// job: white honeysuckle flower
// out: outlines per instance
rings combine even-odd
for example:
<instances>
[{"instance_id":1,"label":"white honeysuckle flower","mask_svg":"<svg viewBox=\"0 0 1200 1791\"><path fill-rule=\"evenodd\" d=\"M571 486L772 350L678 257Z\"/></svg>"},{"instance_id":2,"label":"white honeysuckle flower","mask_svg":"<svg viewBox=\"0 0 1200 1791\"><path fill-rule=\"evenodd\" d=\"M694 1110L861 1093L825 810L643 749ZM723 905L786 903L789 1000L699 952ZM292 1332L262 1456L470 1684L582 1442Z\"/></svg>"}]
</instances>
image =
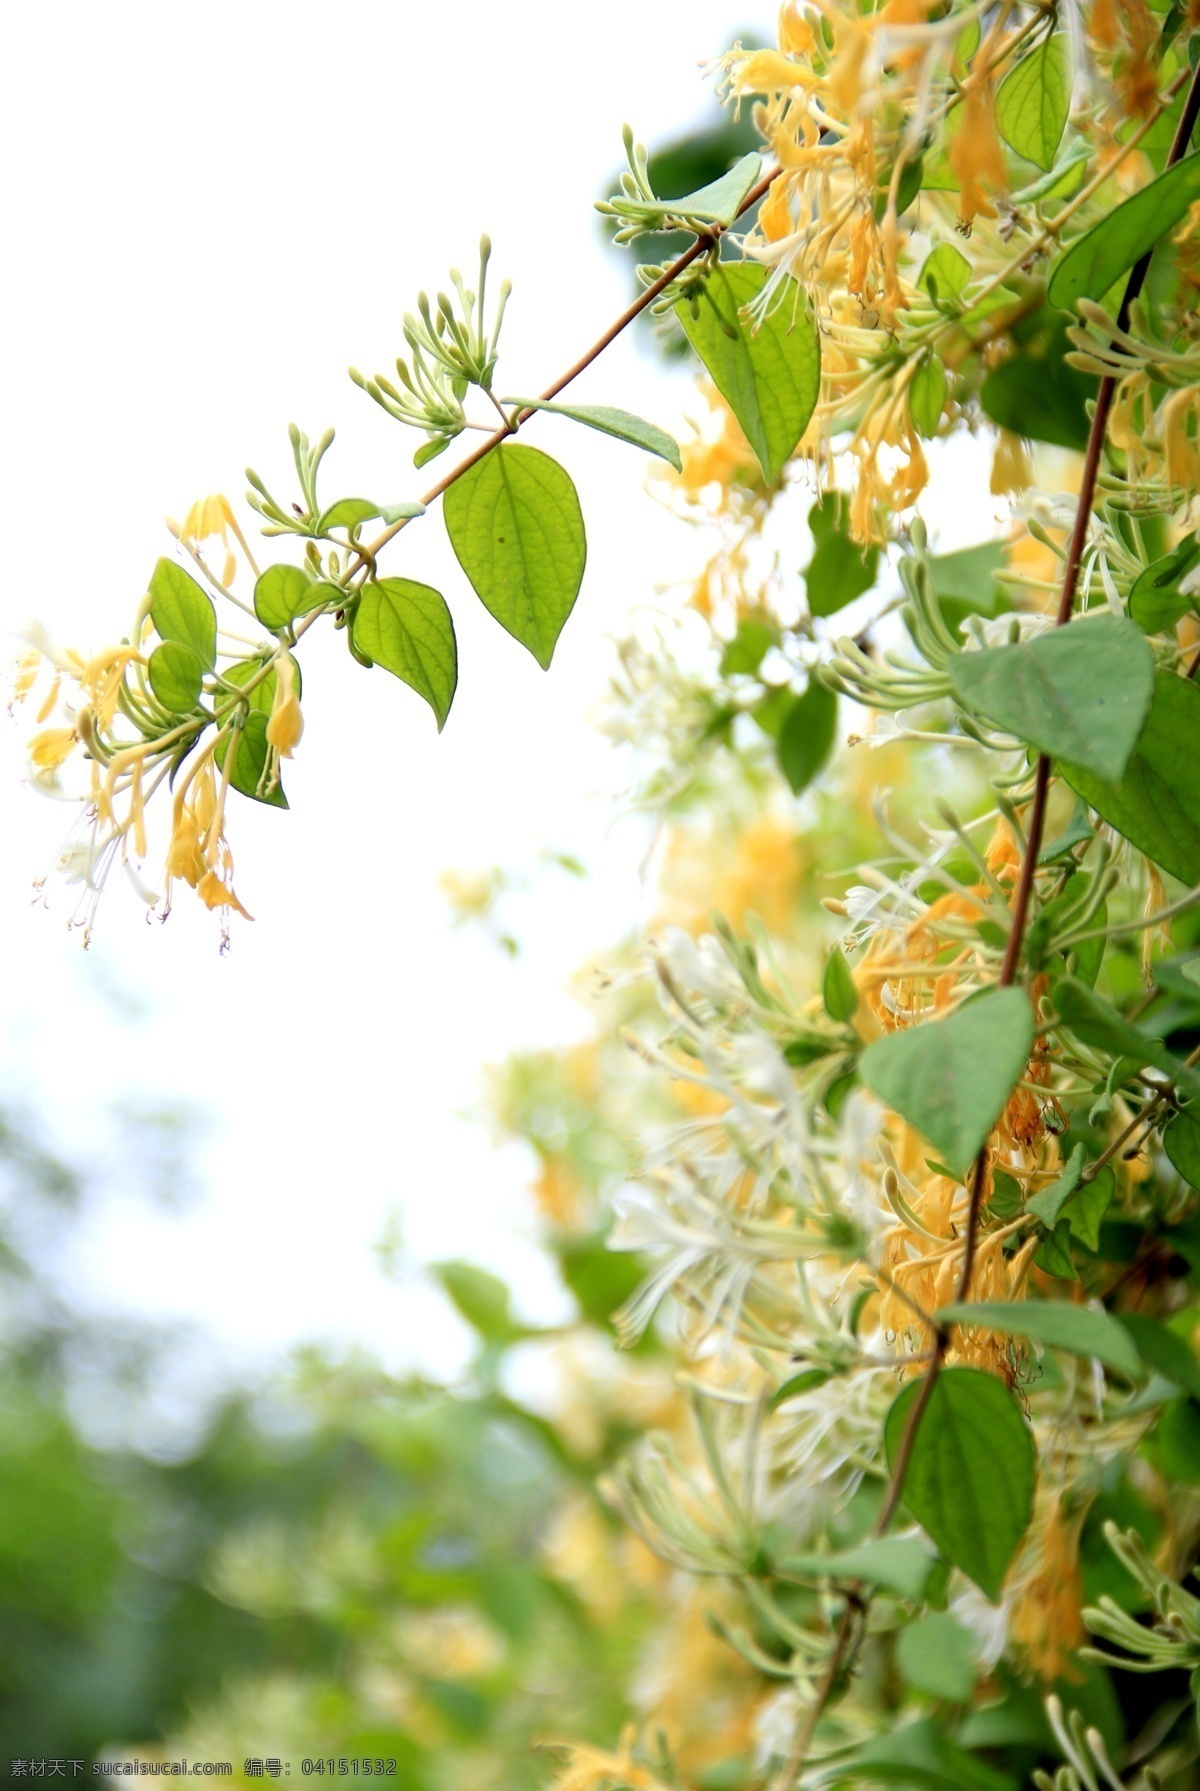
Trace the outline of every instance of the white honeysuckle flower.
<instances>
[{"instance_id":1,"label":"white honeysuckle flower","mask_svg":"<svg viewBox=\"0 0 1200 1791\"><path fill-rule=\"evenodd\" d=\"M990 1672L1002 1657L1007 1641L1009 1620L1013 1601L1011 1591L1006 1592L996 1606L973 1583L962 1581L949 1601L948 1611L972 1637L972 1658L983 1671Z\"/></svg>"},{"instance_id":2,"label":"white honeysuckle flower","mask_svg":"<svg viewBox=\"0 0 1200 1791\"><path fill-rule=\"evenodd\" d=\"M634 1341L641 1336L661 1301L670 1292L683 1285L703 1309L700 1340L722 1323L731 1337L736 1328L747 1289L755 1274L771 1264L788 1262L829 1251L827 1242L795 1229L752 1219L734 1211L685 1172L676 1174L660 1196L645 1186L630 1186L618 1193L614 1203L617 1219L608 1241L611 1249L665 1257L617 1315L618 1329L626 1340Z\"/></svg>"},{"instance_id":3,"label":"white honeysuckle flower","mask_svg":"<svg viewBox=\"0 0 1200 1791\"><path fill-rule=\"evenodd\" d=\"M711 934L703 936L698 942L682 929L673 926L665 929L658 953L673 981L679 988L700 993L718 1007L746 1001L746 990L716 938Z\"/></svg>"}]
</instances>

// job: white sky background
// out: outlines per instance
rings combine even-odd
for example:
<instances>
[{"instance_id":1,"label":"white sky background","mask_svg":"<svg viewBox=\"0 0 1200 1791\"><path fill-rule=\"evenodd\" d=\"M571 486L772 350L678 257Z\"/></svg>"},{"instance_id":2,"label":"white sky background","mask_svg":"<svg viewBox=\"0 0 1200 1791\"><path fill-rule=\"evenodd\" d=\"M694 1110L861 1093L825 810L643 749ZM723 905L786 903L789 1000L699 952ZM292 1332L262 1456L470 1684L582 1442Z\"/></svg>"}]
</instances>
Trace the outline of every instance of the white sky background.
<instances>
[{"instance_id":1,"label":"white sky background","mask_svg":"<svg viewBox=\"0 0 1200 1791\"><path fill-rule=\"evenodd\" d=\"M635 820L610 825L624 766L589 722L624 615L694 561L686 533L643 494L644 455L549 419L529 438L565 459L579 487L590 543L584 588L548 676L485 615L456 566L437 513L408 530L391 566L445 590L460 634L460 692L440 741L425 704L381 671L363 672L330 629L304 643L306 738L286 778L290 815L238 802L231 826L239 895L256 916L219 960L216 923L185 890L168 925L147 927L131 890L114 879L89 954L64 932L69 894L52 889L50 913L30 904L30 878L54 859L70 814L22 789L18 729L0 729L0 926L7 946L0 1044L5 1093L43 1114L51 1140L101 1176L109 1194L66 1266L82 1304L202 1322L226 1362L260 1366L298 1338L365 1339L390 1362L459 1360L460 1328L433 1294L386 1280L371 1249L395 1205L414 1257L466 1254L514 1278L525 1310L553 1317L556 1291L530 1242L524 1160L458 1114L477 1099L481 1063L580 1033L588 1022L563 986L577 964L637 921L644 832ZM35 614L62 638L94 647L126 630L157 555L172 548L161 521L212 489L240 499L245 463L290 495L287 423L339 429L323 490L395 502L430 482L410 465L417 442L350 385L345 367L389 368L418 288L438 289L453 263L470 275L481 229L495 241L494 274L513 278L499 389L536 392L567 365L629 298L629 254L603 247L590 202L619 160L623 120L654 142L714 115L700 64L740 28L769 32L773 7L722 0L609 0L602 9L524 0L505 6L253 1L95 6L15 9L6 28L10 80L0 131L7 180L7 323L0 352L7 563L0 622L13 629ZM436 878L445 866L535 868L542 849L578 852L594 873L585 884L550 871L514 912L524 953L513 966L474 932L452 931ZM149 1205L115 1149L114 1107L182 1101L201 1112L194 1195L173 1212ZM694 404L688 379L664 370L625 337L573 389L578 400L624 405L672 428Z\"/></svg>"}]
</instances>

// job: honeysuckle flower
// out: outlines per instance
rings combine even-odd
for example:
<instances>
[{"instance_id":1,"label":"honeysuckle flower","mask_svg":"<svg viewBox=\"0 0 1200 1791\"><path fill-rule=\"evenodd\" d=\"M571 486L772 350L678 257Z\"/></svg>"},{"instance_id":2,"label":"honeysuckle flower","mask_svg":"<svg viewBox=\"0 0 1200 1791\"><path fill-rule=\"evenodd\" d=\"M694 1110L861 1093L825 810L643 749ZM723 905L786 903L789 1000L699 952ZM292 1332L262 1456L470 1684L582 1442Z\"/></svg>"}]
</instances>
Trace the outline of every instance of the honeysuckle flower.
<instances>
[{"instance_id":1,"label":"honeysuckle flower","mask_svg":"<svg viewBox=\"0 0 1200 1791\"><path fill-rule=\"evenodd\" d=\"M267 742L281 759L291 757L302 735L304 723L296 688L295 666L290 654L283 654L277 662L275 697L266 730Z\"/></svg>"},{"instance_id":2,"label":"honeysuckle flower","mask_svg":"<svg viewBox=\"0 0 1200 1791\"><path fill-rule=\"evenodd\" d=\"M79 735L74 727L58 727L44 730L33 736L28 745L28 752L32 765L39 771L57 770L71 756L79 742Z\"/></svg>"},{"instance_id":3,"label":"honeysuckle flower","mask_svg":"<svg viewBox=\"0 0 1200 1791\"><path fill-rule=\"evenodd\" d=\"M199 550L209 539L219 539L227 550L220 582L227 587L235 577L237 562L229 544L229 535L232 530L244 549L245 545L233 511L226 497L218 493L197 500L189 508L182 524L167 523L170 529L184 545Z\"/></svg>"}]
</instances>

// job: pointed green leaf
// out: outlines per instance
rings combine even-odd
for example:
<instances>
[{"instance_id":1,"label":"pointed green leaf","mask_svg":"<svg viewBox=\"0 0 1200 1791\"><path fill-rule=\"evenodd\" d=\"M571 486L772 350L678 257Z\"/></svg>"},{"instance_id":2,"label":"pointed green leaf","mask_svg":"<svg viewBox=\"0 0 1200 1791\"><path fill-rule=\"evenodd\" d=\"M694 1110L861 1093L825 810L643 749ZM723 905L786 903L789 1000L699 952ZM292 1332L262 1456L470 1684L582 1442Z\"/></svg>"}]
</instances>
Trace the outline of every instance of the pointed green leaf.
<instances>
[{"instance_id":1,"label":"pointed green leaf","mask_svg":"<svg viewBox=\"0 0 1200 1791\"><path fill-rule=\"evenodd\" d=\"M896 1664L902 1676L910 1686L933 1697L962 1702L969 1697L980 1675L980 1670L973 1657L973 1637L958 1621L947 1613L935 1612L901 1628L896 1643Z\"/></svg>"},{"instance_id":2,"label":"pointed green leaf","mask_svg":"<svg viewBox=\"0 0 1200 1791\"><path fill-rule=\"evenodd\" d=\"M280 783L268 790L265 782L269 751L266 733L269 715L259 708L252 708L241 728L237 728L219 740L214 755L217 768L223 772L227 758L232 750L233 762L230 777L232 787L250 798L285 809L289 806Z\"/></svg>"},{"instance_id":3,"label":"pointed green leaf","mask_svg":"<svg viewBox=\"0 0 1200 1791\"><path fill-rule=\"evenodd\" d=\"M934 355L930 355L919 363L908 388L909 411L918 433L927 439L936 435L947 396L948 383L944 364Z\"/></svg>"},{"instance_id":4,"label":"pointed green leaf","mask_svg":"<svg viewBox=\"0 0 1200 1791\"><path fill-rule=\"evenodd\" d=\"M415 452L413 456L413 463L415 468L420 469L439 456L447 449L454 437L448 436L444 437L440 436L431 439L422 444Z\"/></svg>"},{"instance_id":5,"label":"pointed green leaf","mask_svg":"<svg viewBox=\"0 0 1200 1791\"><path fill-rule=\"evenodd\" d=\"M366 584L350 622L355 646L418 692L433 708L440 731L446 720L456 688L457 670L456 640L451 615L442 595L430 586L401 578L389 578Z\"/></svg>"},{"instance_id":6,"label":"pointed green leaf","mask_svg":"<svg viewBox=\"0 0 1200 1791\"><path fill-rule=\"evenodd\" d=\"M965 256L950 242L938 244L926 258L918 275L917 286L927 292L936 304L959 299L971 280L971 265Z\"/></svg>"},{"instance_id":7,"label":"pointed green leaf","mask_svg":"<svg viewBox=\"0 0 1200 1791\"><path fill-rule=\"evenodd\" d=\"M434 1265L435 1273L461 1316L487 1342L493 1344L510 1343L527 1334L526 1329L515 1320L511 1312L510 1293L504 1281L487 1270L465 1260L447 1260Z\"/></svg>"},{"instance_id":8,"label":"pointed green leaf","mask_svg":"<svg viewBox=\"0 0 1200 1791\"><path fill-rule=\"evenodd\" d=\"M217 625L215 607L211 599L191 576L172 561L160 557L149 584L151 622L161 640L181 642L193 649L205 669L211 669L215 663Z\"/></svg>"},{"instance_id":9,"label":"pointed green leaf","mask_svg":"<svg viewBox=\"0 0 1200 1791\"><path fill-rule=\"evenodd\" d=\"M351 529L363 522L377 518L381 513L378 506L369 500L358 498L348 498L338 501L323 512L317 522L317 532L323 534L334 528L344 528Z\"/></svg>"},{"instance_id":10,"label":"pointed green leaf","mask_svg":"<svg viewBox=\"0 0 1200 1791\"><path fill-rule=\"evenodd\" d=\"M575 487L564 469L545 453L521 444L501 443L446 491L443 511L450 540L461 565L478 596L501 625L532 653L543 668L549 667L558 637L579 593L586 557L584 524Z\"/></svg>"},{"instance_id":11,"label":"pointed green leaf","mask_svg":"<svg viewBox=\"0 0 1200 1791\"><path fill-rule=\"evenodd\" d=\"M725 228L735 221L744 200L759 177L763 158L756 152L749 152L717 179L680 198L662 199L662 206L675 216L693 218Z\"/></svg>"},{"instance_id":12,"label":"pointed green leaf","mask_svg":"<svg viewBox=\"0 0 1200 1791\"><path fill-rule=\"evenodd\" d=\"M788 279L769 313L756 328L741 316L741 310L760 294L767 279L766 270L752 263L720 263L695 303L682 299L675 308L689 341L730 406L759 461L766 480L774 481L800 441L815 408L820 384L820 343L814 315L802 290Z\"/></svg>"},{"instance_id":13,"label":"pointed green leaf","mask_svg":"<svg viewBox=\"0 0 1200 1791\"><path fill-rule=\"evenodd\" d=\"M835 945L827 962L823 982L823 1000L826 1011L836 1022L849 1023L858 1007L859 993L849 966L840 948Z\"/></svg>"},{"instance_id":14,"label":"pointed green leaf","mask_svg":"<svg viewBox=\"0 0 1200 1791\"><path fill-rule=\"evenodd\" d=\"M1115 1191L1115 1175L1110 1165L1105 1165L1092 1179L1081 1184L1076 1193L1067 1201L1063 1210L1072 1234L1093 1252L1099 1249L1100 1227L1113 1199Z\"/></svg>"},{"instance_id":15,"label":"pointed green leaf","mask_svg":"<svg viewBox=\"0 0 1200 1791\"><path fill-rule=\"evenodd\" d=\"M379 511L380 519L389 526L399 521L411 520L426 513L426 506L418 501L412 500L403 500L393 505L382 506Z\"/></svg>"},{"instance_id":16,"label":"pointed green leaf","mask_svg":"<svg viewBox=\"0 0 1200 1791\"><path fill-rule=\"evenodd\" d=\"M874 1041L861 1056L859 1073L874 1093L924 1135L957 1176L964 1174L982 1146L1026 1067L1033 1044L1033 1017L1027 997L1019 988L995 989L969 1000L946 1019L928 1021Z\"/></svg>"},{"instance_id":17,"label":"pointed green leaf","mask_svg":"<svg viewBox=\"0 0 1200 1791\"><path fill-rule=\"evenodd\" d=\"M1047 305L1012 330L1017 350L988 373L979 391L982 409L994 422L1018 435L1081 451L1086 445L1090 425L1087 405L1096 392L1096 377L1070 365L1065 357L1073 349L1067 334L1070 321Z\"/></svg>"},{"instance_id":18,"label":"pointed green leaf","mask_svg":"<svg viewBox=\"0 0 1200 1791\"><path fill-rule=\"evenodd\" d=\"M804 574L809 607L811 615L825 617L834 613L871 588L875 582L880 554L878 546L863 547L850 538L847 521L848 503L843 493L826 492L809 511L808 521L814 542L813 556Z\"/></svg>"},{"instance_id":19,"label":"pointed green leaf","mask_svg":"<svg viewBox=\"0 0 1200 1791\"><path fill-rule=\"evenodd\" d=\"M200 699L204 667L198 654L193 647L180 640L166 640L150 653L147 671L150 686L159 702L173 714L186 715L193 713Z\"/></svg>"},{"instance_id":20,"label":"pointed green leaf","mask_svg":"<svg viewBox=\"0 0 1200 1791\"><path fill-rule=\"evenodd\" d=\"M1001 134L1015 152L1044 171L1051 170L1069 113L1071 79L1066 41L1062 34L1053 34L1013 66L1003 80L996 94L996 121Z\"/></svg>"},{"instance_id":21,"label":"pointed green leaf","mask_svg":"<svg viewBox=\"0 0 1200 1791\"><path fill-rule=\"evenodd\" d=\"M1193 681L1162 671L1156 677L1150 710L1124 775L1119 782L1104 781L1084 766L1067 762L1058 767L1066 781L1106 821L1164 869L1191 886L1200 882L1200 783L1195 774L1200 758L1200 691Z\"/></svg>"},{"instance_id":22,"label":"pointed green leaf","mask_svg":"<svg viewBox=\"0 0 1200 1791\"><path fill-rule=\"evenodd\" d=\"M221 677L224 682L239 686L252 685L241 698L251 710L260 711L269 717L274 705L277 675L273 666L262 676L264 661L261 657L237 662L221 669ZM295 657L289 655L294 674L296 695L302 695L301 667ZM220 719L229 702L229 693L219 692L215 699L215 705Z\"/></svg>"},{"instance_id":23,"label":"pointed green leaf","mask_svg":"<svg viewBox=\"0 0 1200 1791\"><path fill-rule=\"evenodd\" d=\"M278 563L267 568L256 581L253 600L256 615L265 626L276 631L328 600L331 588L328 584L314 582L310 574L302 568Z\"/></svg>"},{"instance_id":24,"label":"pointed green leaf","mask_svg":"<svg viewBox=\"0 0 1200 1791\"><path fill-rule=\"evenodd\" d=\"M1058 1301L956 1303L941 1309L937 1316L941 1322L961 1324L1022 1337L1035 1343L1096 1359L1134 1380L1141 1377L1140 1357L1129 1335L1109 1313Z\"/></svg>"},{"instance_id":25,"label":"pointed green leaf","mask_svg":"<svg viewBox=\"0 0 1200 1791\"><path fill-rule=\"evenodd\" d=\"M1078 1188L1085 1162L1085 1152L1082 1144L1076 1144L1066 1165L1055 1182L1027 1201L1026 1210L1035 1214L1049 1230L1053 1230L1063 1207Z\"/></svg>"},{"instance_id":26,"label":"pointed green leaf","mask_svg":"<svg viewBox=\"0 0 1200 1791\"><path fill-rule=\"evenodd\" d=\"M642 449L667 461L678 471L682 470L680 451L677 443L670 435L656 426L624 410L602 406L571 406L528 398L517 398L504 401L515 408L540 410L563 416Z\"/></svg>"},{"instance_id":27,"label":"pointed green leaf","mask_svg":"<svg viewBox=\"0 0 1200 1791\"><path fill-rule=\"evenodd\" d=\"M1173 550L1152 563L1141 572L1130 590L1128 608L1131 619L1148 635L1172 630L1181 617L1196 608L1196 596L1179 591L1181 582L1200 560L1200 543L1190 534Z\"/></svg>"},{"instance_id":28,"label":"pointed green leaf","mask_svg":"<svg viewBox=\"0 0 1200 1791\"><path fill-rule=\"evenodd\" d=\"M1050 303L1068 311L1083 297L1100 302L1117 280L1170 231L1200 195L1200 154L1191 154L1120 204L1101 222L1070 247L1055 266L1047 289Z\"/></svg>"},{"instance_id":29,"label":"pointed green leaf","mask_svg":"<svg viewBox=\"0 0 1200 1791\"><path fill-rule=\"evenodd\" d=\"M1079 1281L1080 1277L1074 1265L1071 1250L1071 1229L1069 1220L1061 1218L1056 1224L1051 1234L1044 1238L1034 1257L1035 1264L1046 1273L1057 1278Z\"/></svg>"},{"instance_id":30,"label":"pointed green leaf","mask_svg":"<svg viewBox=\"0 0 1200 1791\"><path fill-rule=\"evenodd\" d=\"M1154 678L1153 655L1134 625L1109 615L1047 632L1017 645L960 654L946 667L958 702L971 715L981 715L1045 753L1083 766L1098 776L1114 782L1123 775L1152 702Z\"/></svg>"},{"instance_id":31,"label":"pointed green leaf","mask_svg":"<svg viewBox=\"0 0 1200 1791\"><path fill-rule=\"evenodd\" d=\"M1189 1107L1184 1107L1177 1112L1168 1125L1163 1135L1163 1148L1171 1164L1189 1185L1200 1190L1200 1122Z\"/></svg>"},{"instance_id":32,"label":"pointed green leaf","mask_svg":"<svg viewBox=\"0 0 1200 1791\"><path fill-rule=\"evenodd\" d=\"M1149 1368L1186 1392L1194 1399L1200 1399L1200 1365L1194 1351L1185 1339L1175 1331L1151 1317L1138 1313L1124 1312L1118 1315L1118 1322L1131 1336L1141 1359Z\"/></svg>"},{"instance_id":33,"label":"pointed green leaf","mask_svg":"<svg viewBox=\"0 0 1200 1791\"><path fill-rule=\"evenodd\" d=\"M938 1563L925 1544L912 1538L885 1538L865 1542L849 1549L825 1555L814 1553L787 1556L779 1562L780 1571L786 1575L808 1580L863 1581L880 1586L900 1597L916 1602L923 1596L932 1572Z\"/></svg>"},{"instance_id":34,"label":"pointed green leaf","mask_svg":"<svg viewBox=\"0 0 1200 1791\"><path fill-rule=\"evenodd\" d=\"M1173 1054L1161 1040L1131 1021L1079 979L1067 977L1055 986L1053 997L1059 1018L1083 1043L1116 1057L1127 1057L1139 1066L1151 1065L1169 1076L1176 1086L1194 1097L1200 1096L1200 1071Z\"/></svg>"},{"instance_id":35,"label":"pointed green leaf","mask_svg":"<svg viewBox=\"0 0 1200 1791\"><path fill-rule=\"evenodd\" d=\"M783 721L776 744L777 759L792 792L798 795L812 780L830 755L836 732L837 696L814 680L803 693L794 699Z\"/></svg>"},{"instance_id":36,"label":"pointed green leaf","mask_svg":"<svg viewBox=\"0 0 1200 1791\"><path fill-rule=\"evenodd\" d=\"M940 1371L914 1439L902 1496L904 1504L933 1540L945 1558L971 1578L994 1603L999 1600L1007 1572L1030 1522L1036 1480L1035 1451L1031 1432L1014 1399L999 1380L980 1370L954 1367ZM889 1465L894 1469L921 1383L914 1380L899 1393L885 1420L885 1441Z\"/></svg>"}]
</instances>

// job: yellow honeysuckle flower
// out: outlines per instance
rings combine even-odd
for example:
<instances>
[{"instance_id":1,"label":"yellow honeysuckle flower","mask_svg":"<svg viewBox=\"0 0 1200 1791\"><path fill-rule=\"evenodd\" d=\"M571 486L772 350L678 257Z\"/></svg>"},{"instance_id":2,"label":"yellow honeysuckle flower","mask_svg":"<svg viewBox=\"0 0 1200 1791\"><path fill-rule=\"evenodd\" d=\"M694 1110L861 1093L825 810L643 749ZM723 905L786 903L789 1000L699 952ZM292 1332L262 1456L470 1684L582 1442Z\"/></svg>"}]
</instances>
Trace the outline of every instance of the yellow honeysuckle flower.
<instances>
[{"instance_id":1,"label":"yellow honeysuckle flower","mask_svg":"<svg viewBox=\"0 0 1200 1791\"><path fill-rule=\"evenodd\" d=\"M219 493L199 499L191 505L178 532L180 539L196 545L214 536L226 540L228 530L234 523L233 513L227 499Z\"/></svg>"},{"instance_id":2,"label":"yellow honeysuckle flower","mask_svg":"<svg viewBox=\"0 0 1200 1791\"><path fill-rule=\"evenodd\" d=\"M792 233L794 226L788 197L786 176L781 175L772 182L760 211L758 223L763 234L769 242L778 241Z\"/></svg>"},{"instance_id":3,"label":"yellow honeysuckle flower","mask_svg":"<svg viewBox=\"0 0 1200 1791\"><path fill-rule=\"evenodd\" d=\"M29 744L29 755L32 763L38 770L51 770L61 766L71 754L78 742L78 736L74 728L54 728L44 730L33 736Z\"/></svg>"},{"instance_id":4,"label":"yellow honeysuckle flower","mask_svg":"<svg viewBox=\"0 0 1200 1791\"><path fill-rule=\"evenodd\" d=\"M92 699L91 705L99 726L106 730L112 724L127 666L133 662L145 663L145 657L135 648L125 644L104 649L87 663L79 681Z\"/></svg>"},{"instance_id":5,"label":"yellow honeysuckle flower","mask_svg":"<svg viewBox=\"0 0 1200 1791\"><path fill-rule=\"evenodd\" d=\"M246 910L237 897L231 885L223 883L215 870L208 870L201 878L196 886L197 894L209 909L232 908L248 920L253 920L253 916Z\"/></svg>"},{"instance_id":6,"label":"yellow honeysuckle flower","mask_svg":"<svg viewBox=\"0 0 1200 1791\"><path fill-rule=\"evenodd\" d=\"M280 757L291 757L302 736L304 724L300 703L295 691L295 668L290 656L285 655L278 663L276 688L273 706L266 728L266 739Z\"/></svg>"},{"instance_id":7,"label":"yellow honeysuckle flower","mask_svg":"<svg viewBox=\"0 0 1200 1791\"><path fill-rule=\"evenodd\" d=\"M36 681L41 663L41 654L35 649L31 648L19 657L11 673L11 703L23 702ZM39 714L39 721L44 718Z\"/></svg>"},{"instance_id":8,"label":"yellow honeysuckle flower","mask_svg":"<svg viewBox=\"0 0 1200 1791\"><path fill-rule=\"evenodd\" d=\"M205 861L194 811L186 807L174 830L167 851L165 863L168 877L179 877L193 888L197 887L206 871Z\"/></svg>"}]
</instances>

